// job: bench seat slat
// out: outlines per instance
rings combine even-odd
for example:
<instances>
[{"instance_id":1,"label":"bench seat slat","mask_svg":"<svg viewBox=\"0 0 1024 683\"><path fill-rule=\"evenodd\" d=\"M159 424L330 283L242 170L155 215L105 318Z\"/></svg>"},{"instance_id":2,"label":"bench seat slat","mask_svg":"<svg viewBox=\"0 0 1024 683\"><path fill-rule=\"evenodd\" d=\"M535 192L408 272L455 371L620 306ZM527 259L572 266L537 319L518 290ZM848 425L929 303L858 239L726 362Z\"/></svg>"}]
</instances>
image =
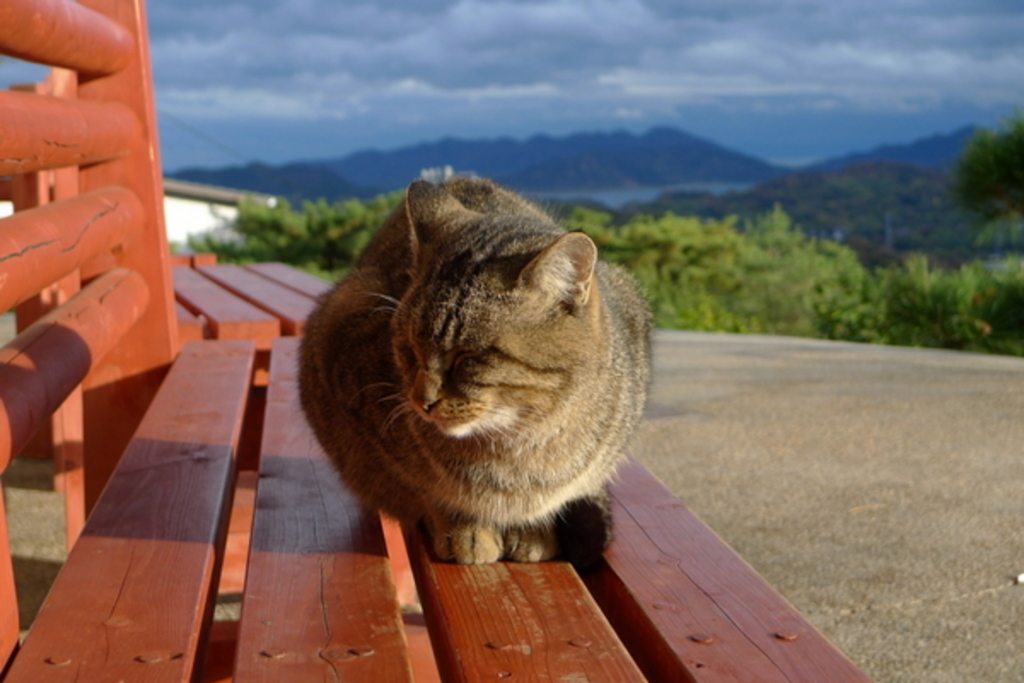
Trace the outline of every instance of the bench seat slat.
<instances>
[{"instance_id":1,"label":"bench seat slat","mask_svg":"<svg viewBox=\"0 0 1024 683\"><path fill-rule=\"evenodd\" d=\"M259 350L269 350L272 340L280 335L280 322L271 315L222 288L193 269L182 266L173 266L173 275L176 299L195 315L205 315L212 335L218 339L254 339Z\"/></svg>"},{"instance_id":2,"label":"bench seat slat","mask_svg":"<svg viewBox=\"0 0 1024 683\"><path fill-rule=\"evenodd\" d=\"M251 549L240 629L234 683L287 681L297 683L328 680L411 681L412 676L402 624L379 517L365 513L344 487L306 424L299 408L296 368L299 339L290 336L276 340L273 347Z\"/></svg>"},{"instance_id":3,"label":"bench seat slat","mask_svg":"<svg viewBox=\"0 0 1024 683\"><path fill-rule=\"evenodd\" d=\"M247 264L245 268L262 276L291 288L309 297L317 298L331 289L332 284L282 263L275 262Z\"/></svg>"},{"instance_id":4,"label":"bench seat slat","mask_svg":"<svg viewBox=\"0 0 1024 683\"><path fill-rule=\"evenodd\" d=\"M866 683L870 680L694 514L637 461L631 460L621 468L613 487L615 538L606 553L607 564L587 583L647 675L654 680L695 680L701 683L743 681L791 683Z\"/></svg>"},{"instance_id":5,"label":"bench seat slat","mask_svg":"<svg viewBox=\"0 0 1024 683\"><path fill-rule=\"evenodd\" d=\"M420 530L407 530L406 539L442 681L520 680L564 680L633 682L645 680L571 566L563 562L521 563L507 562L479 565L460 565L434 560L426 549Z\"/></svg>"},{"instance_id":6,"label":"bench seat slat","mask_svg":"<svg viewBox=\"0 0 1024 683\"><path fill-rule=\"evenodd\" d=\"M289 336L302 335L305 320L312 311L315 304L313 299L237 265L228 264L196 268L200 273L249 302L276 317L280 320L282 333Z\"/></svg>"},{"instance_id":7,"label":"bench seat slat","mask_svg":"<svg viewBox=\"0 0 1024 683\"><path fill-rule=\"evenodd\" d=\"M202 657L203 634L208 631L233 482L234 458L255 354L252 342L192 342L184 347L147 412L56 581L13 664L5 683L139 680L166 682L191 680Z\"/></svg>"}]
</instances>

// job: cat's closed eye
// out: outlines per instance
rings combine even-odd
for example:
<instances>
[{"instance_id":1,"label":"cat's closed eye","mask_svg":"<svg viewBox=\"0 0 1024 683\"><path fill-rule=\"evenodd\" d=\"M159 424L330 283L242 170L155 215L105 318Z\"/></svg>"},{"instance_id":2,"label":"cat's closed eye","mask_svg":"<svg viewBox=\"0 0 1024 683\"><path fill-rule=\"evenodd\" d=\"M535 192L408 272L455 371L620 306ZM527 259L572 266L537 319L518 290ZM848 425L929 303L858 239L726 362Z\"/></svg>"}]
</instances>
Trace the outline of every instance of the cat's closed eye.
<instances>
[{"instance_id":1,"label":"cat's closed eye","mask_svg":"<svg viewBox=\"0 0 1024 683\"><path fill-rule=\"evenodd\" d=\"M482 357L479 353L471 351L462 351L455 354L451 362L451 369L453 372L470 370L482 364Z\"/></svg>"}]
</instances>

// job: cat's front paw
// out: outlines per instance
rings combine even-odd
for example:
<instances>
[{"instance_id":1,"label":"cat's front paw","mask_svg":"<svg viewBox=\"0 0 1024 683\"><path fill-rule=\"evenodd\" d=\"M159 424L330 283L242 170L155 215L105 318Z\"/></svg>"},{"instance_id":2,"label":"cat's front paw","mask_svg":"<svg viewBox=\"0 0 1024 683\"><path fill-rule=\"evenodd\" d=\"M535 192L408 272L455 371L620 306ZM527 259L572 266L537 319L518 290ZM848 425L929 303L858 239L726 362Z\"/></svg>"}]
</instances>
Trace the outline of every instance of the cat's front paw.
<instances>
[{"instance_id":1,"label":"cat's front paw","mask_svg":"<svg viewBox=\"0 0 1024 683\"><path fill-rule=\"evenodd\" d=\"M463 564L482 564L495 562L505 558L520 562L537 562L551 559L558 554L558 543L553 526L514 527L503 530L484 524L435 518L428 519L428 526L435 554L441 559Z\"/></svg>"},{"instance_id":2,"label":"cat's front paw","mask_svg":"<svg viewBox=\"0 0 1024 683\"><path fill-rule=\"evenodd\" d=\"M541 526L539 527L529 527L513 528L506 530L504 534L505 556L512 560L519 562L537 562L551 559L558 554L559 546L553 526Z\"/></svg>"},{"instance_id":3,"label":"cat's front paw","mask_svg":"<svg viewBox=\"0 0 1024 683\"><path fill-rule=\"evenodd\" d=\"M428 524L435 554L441 559L463 564L481 564L495 562L502 558L505 550L501 535L492 527L471 523L432 519Z\"/></svg>"}]
</instances>

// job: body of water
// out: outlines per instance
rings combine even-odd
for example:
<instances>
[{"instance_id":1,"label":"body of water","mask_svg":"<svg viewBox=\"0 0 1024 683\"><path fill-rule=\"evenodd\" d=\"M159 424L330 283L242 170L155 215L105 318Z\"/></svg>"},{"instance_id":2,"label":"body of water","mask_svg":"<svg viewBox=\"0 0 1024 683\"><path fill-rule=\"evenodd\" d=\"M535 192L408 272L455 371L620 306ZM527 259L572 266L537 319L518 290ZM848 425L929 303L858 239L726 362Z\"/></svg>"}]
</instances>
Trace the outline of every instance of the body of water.
<instances>
[{"instance_id":1,"label":"body of water","mask_svg":"<svg viewBox=\"0 0 1024 683\"><path fill-rule=\"evenodd\" d=\"M755 184L751 182L742 183L734 182L700 182L679 184L668 186L626 188L599 190L578 190L523 192L523 194L535 200L560 201L594 201L613 209L618 209L631 202L651 202L666 191L709 192L713 194L722 194L747 190Z\"/></svg>"}]
</instances>

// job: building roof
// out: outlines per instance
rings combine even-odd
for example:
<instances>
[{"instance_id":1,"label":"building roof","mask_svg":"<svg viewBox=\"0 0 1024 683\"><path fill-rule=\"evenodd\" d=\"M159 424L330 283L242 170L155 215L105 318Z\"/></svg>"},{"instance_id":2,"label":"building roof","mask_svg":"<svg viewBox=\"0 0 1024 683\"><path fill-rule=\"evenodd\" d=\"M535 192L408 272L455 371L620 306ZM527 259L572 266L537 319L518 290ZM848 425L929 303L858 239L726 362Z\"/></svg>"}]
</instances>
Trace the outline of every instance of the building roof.
<instances>
[{"instance_id":1,"label":"building roof","mask_svg":"<svg viewBox=\"0 0 1024 683\"><path fill-rule=\"evenodd\" d=\"M271 195L236 189L227 188L166 177L163 179L165 196L203 201L213 203L235 206L244 198L248 198L253 201L268 206L274 206L278 199Z\"/></svg>"}]
</instances>

